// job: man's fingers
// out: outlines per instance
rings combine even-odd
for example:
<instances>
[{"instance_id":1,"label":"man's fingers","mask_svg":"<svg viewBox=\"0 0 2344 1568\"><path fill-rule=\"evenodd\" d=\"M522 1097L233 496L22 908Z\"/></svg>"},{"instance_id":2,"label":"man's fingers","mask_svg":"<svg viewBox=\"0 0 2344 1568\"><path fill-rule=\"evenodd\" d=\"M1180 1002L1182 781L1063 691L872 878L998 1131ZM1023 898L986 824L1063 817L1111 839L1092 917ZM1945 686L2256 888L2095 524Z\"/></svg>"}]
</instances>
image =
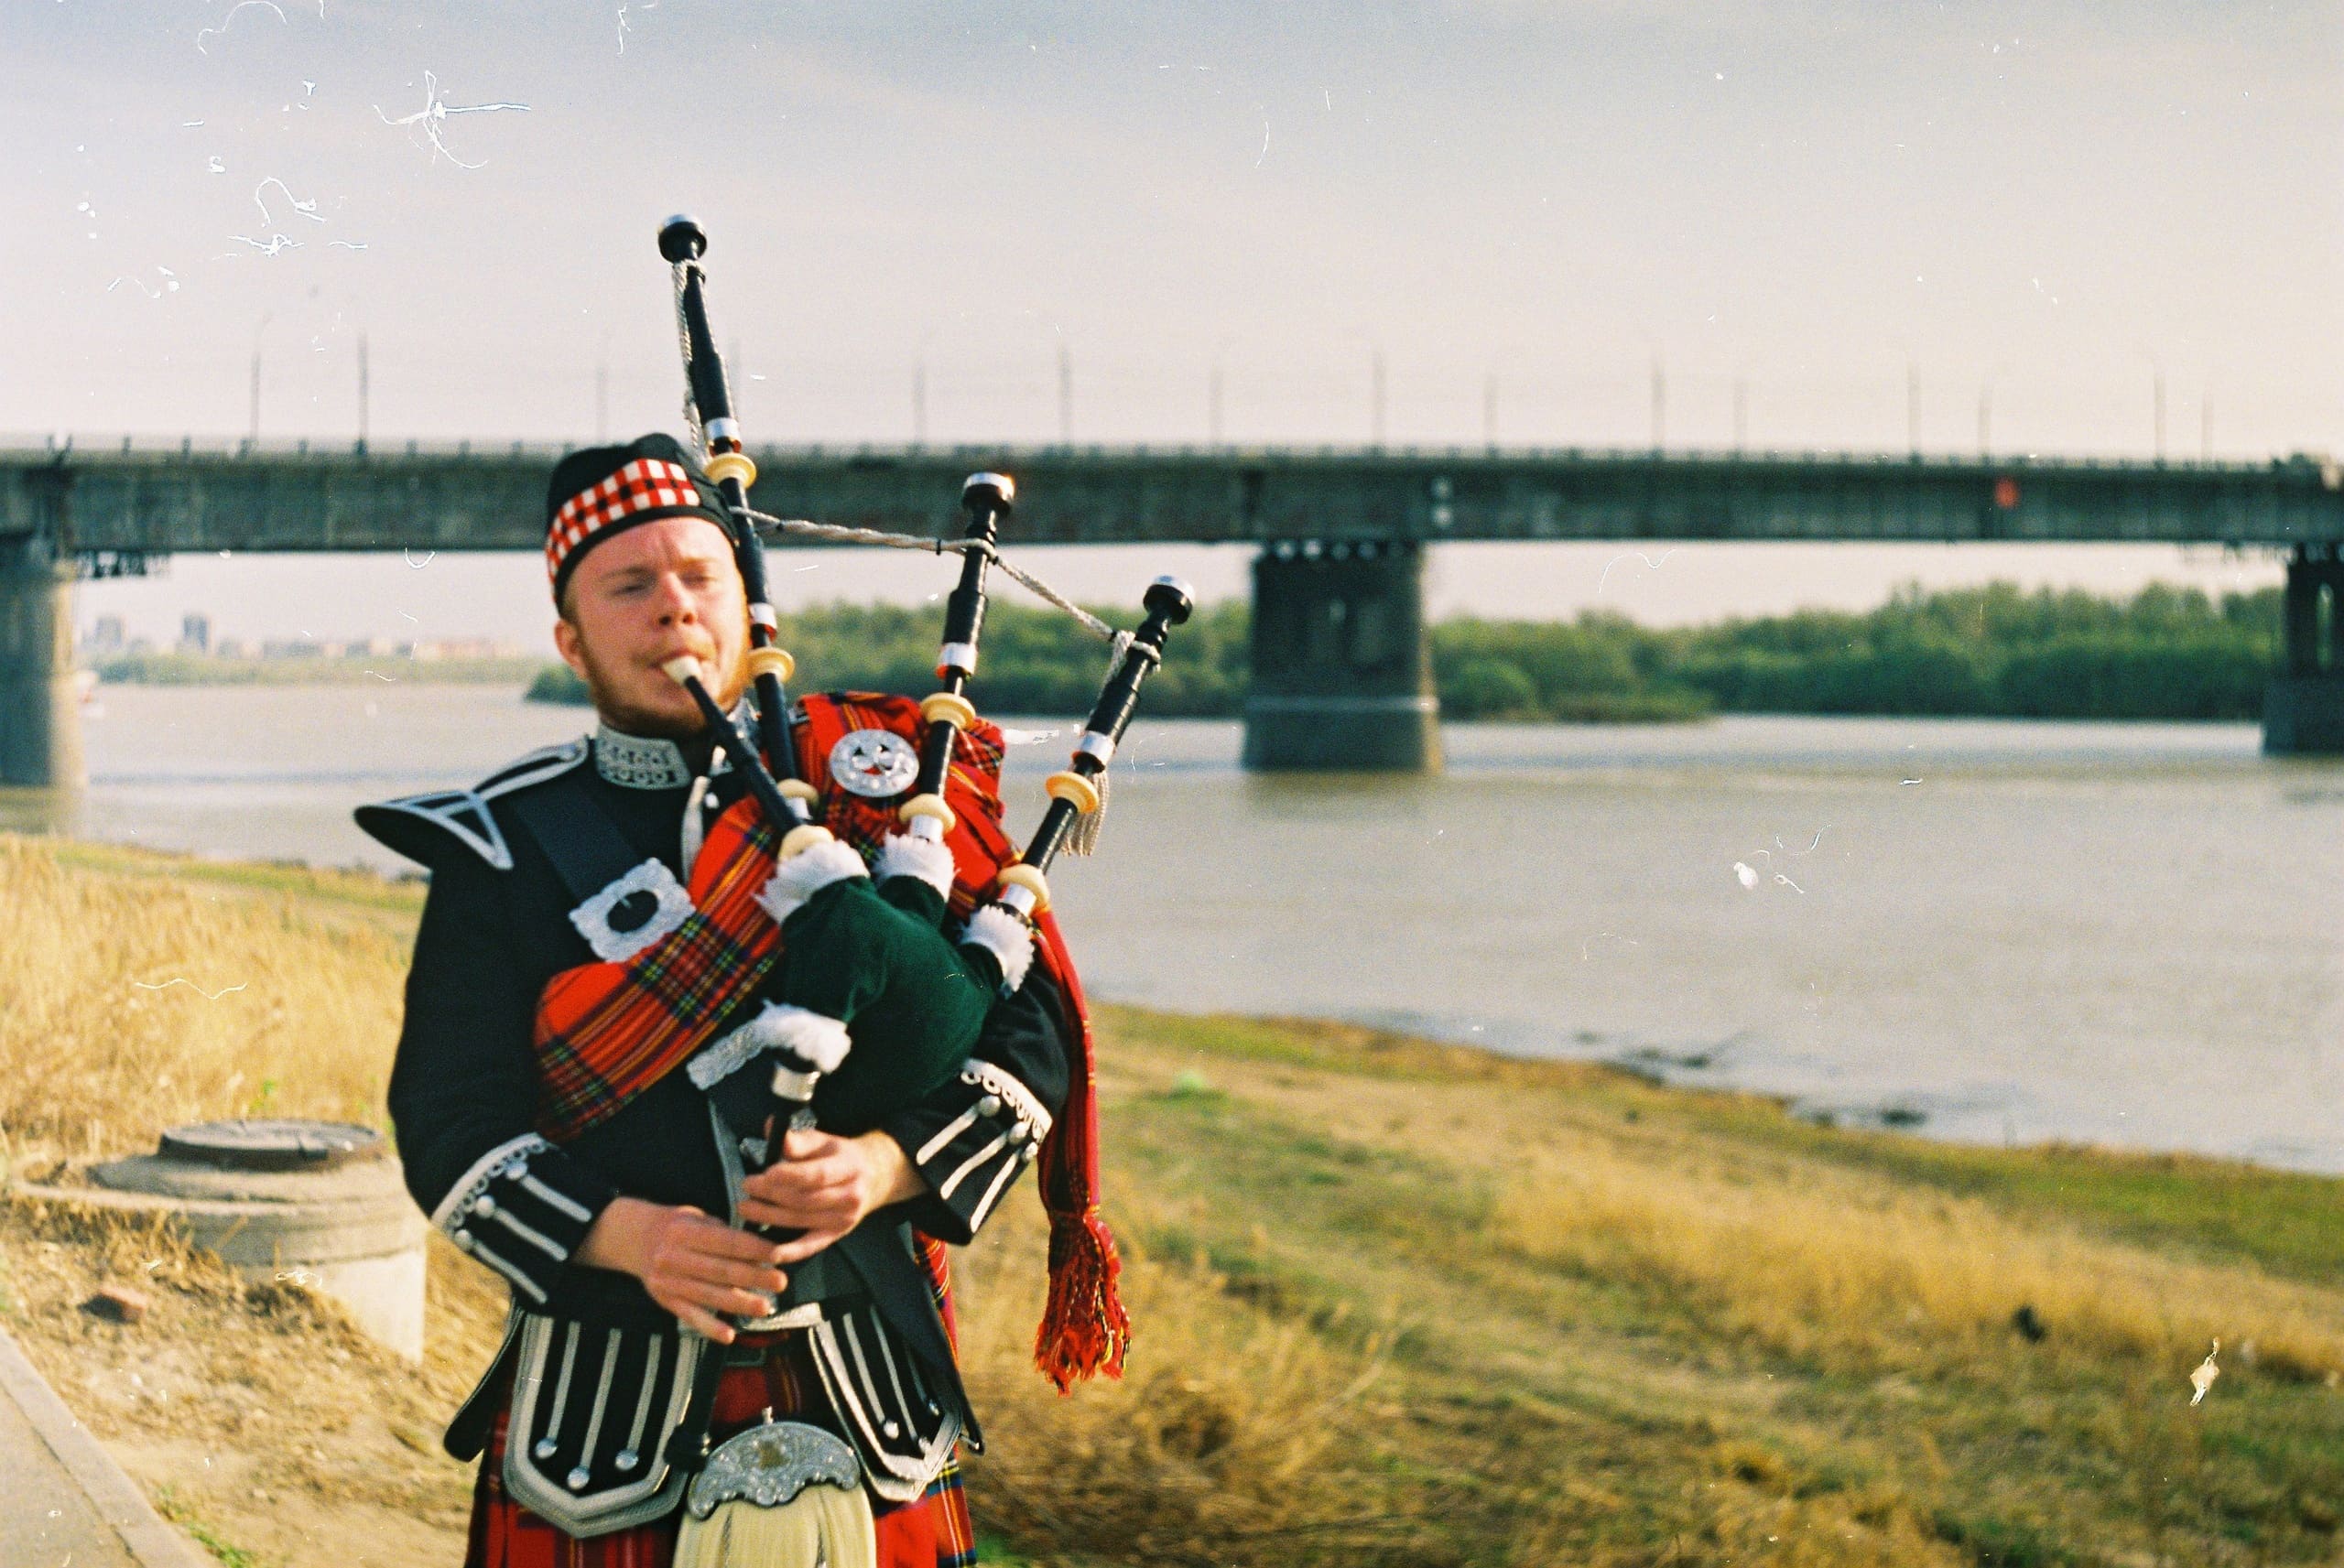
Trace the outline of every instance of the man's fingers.
<instances>
[{"instance_id":1,"label":"man's fingers","mask_svg":"<svg viewBox=\"0 0 2344 1568\"><path fill-rule=\"evenodd\" d=\"M809 1230L796 1240L783 1245L779 1249L781 1262L793 1263L808 1258L837 1241L846 1234L844 1227L831 1229Z\"/></svg>"},{"instance_id":2,"label":"man's fingers","mask_svg":"<svg viewBox=\"0 0 2344 1568\"><path fill-rule=\"evenodd\" d=\"M840 1141L834 1135L809 1129L791 1130L786 1134L783 1142L783 1158L792 1161L801 1161L830 1149Z\"/></svg>"},{"instance_id":3,"label":"man's fingers","mask_svg":"<svg viewBox=\"0 0 2344 1568\"><path fill-rule=\"evenodd\" d=\"M720 1224L711 1222L678 1232L678 1239L685 1249L700 1258L759 1263L770 1260L773 1243L760 1237Z\"/></svg>"},{"instance_id":4,"label":"man's fingers","mask_svg":"<svg viewBox=\"0 0 2344 1568\"><path fill-rule=\"evenodd\" d=\"M769 1226L776 1230L843 1230L853 1223L855 1206L848 1197L835 1197L828 1203L769 1203L760 1197L741 1197L741 1217L754 1226Z\"/></svg>"},{"instance_id":5,"label":"man's fingers","mask_svg":"<svg viewBox=\"0 0 2344 1568\"><path fill-rule=\"evenodd\" d=\"M787 1195L855 1188L861 1173L852 1162L842 1159L827 1157L818 1161L775 1165L743 1182L743 1190L764 1196L777 1197Z\"/></svg>"},{"instance_id":6,"label":"man's fingers","mask_svg":"<svg viewBox=\"0 0 2344 1568\"><path fill-rule=\"evenodd\" d=\"M799 1205L778 1205L744 1196L740 1206L742 1217L748 1224L770 1228L796 1230L822 1227L832 1222L836 1210L813 1212Z\"/></svg>"},{"instance_id":7,"label":"man's fingers","mask_svg":"<svg viewBox=\"0 0 2344 1568\"><path fill-rule=\"evenodd\" d=\"M777 1269L721 1260L701 1260L689 1271L694 1281L711 1289L724 1288L774 1294L787 1288L787 1276ZM771 1256L771 1244L765 1244L765 1256Z\"/></svg>"},{"instance_id":8,"label":"man's fingers","mask_svg":"<svg viewBox=\"0 0 2344 1568\"><path fill-rule=\"evenodd\" d=\"M711 1314L689 1302L678 1299L664 1299L659 1303L675 1314L681 1323L718 1344L731 1345L736 1336L736 1331Z\"/></svg>"},{"instance_id":9,"label":"man's fingers","mask_svg":"<svg viewBox=\"0 0 2344 1568\"><path fill-rule=\"evenodd\" d=\"M680 1280L654 1293L654 1299L679 1317L693 1322L705 1332L709 1324L721 1324L718 1314L754 1318L768 1314L773 1309L776 1293L754 1288L743 1289L700 1280Z\"/></svg>"}]
</instances>

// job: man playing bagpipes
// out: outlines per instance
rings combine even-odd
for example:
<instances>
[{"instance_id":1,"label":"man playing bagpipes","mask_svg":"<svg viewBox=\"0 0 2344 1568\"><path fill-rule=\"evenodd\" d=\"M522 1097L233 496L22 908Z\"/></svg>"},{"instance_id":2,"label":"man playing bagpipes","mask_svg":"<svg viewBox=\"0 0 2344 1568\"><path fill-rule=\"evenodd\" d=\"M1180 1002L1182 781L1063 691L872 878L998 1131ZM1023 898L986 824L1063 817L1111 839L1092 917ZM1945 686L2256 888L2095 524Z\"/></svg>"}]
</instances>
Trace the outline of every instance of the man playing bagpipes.
<instances>
[{"instance_id":1,"label":"man playing bagpipes","mask_svg":"<svg viewBox=\"0 0 2344 1568\"><path fill-rule=\"evenodd\" d=\"M928 700L835 693L787 707L739 471L652 436L564 459L548 488L547 551L561 656L586 682L601 722L592 738L528 755L474 786L361 808L363 827L431 871L388 1100L411 1193L455 1245L509 1281L514 1315L499 1355L447 1433L451 1454L481 1458L467 1563L487 1568L684 1563L939 1568L975 1561L955 1454L982 1442L955 1368L945 1247L970 1242L1025 1165L1036 1162L1051 1227L1051 1294L1036 1357L1057 1383L1119 1368L1128 1328L1115 1295L1113 1248L1098 1218L1090 1034L1080 992L1038 876L1105 760L1185 596L1166 589L1114 721L1054 784L1047 849L1024 864L1000 827L1000 735L951 691Z\"/></svg>"}]
</instances>

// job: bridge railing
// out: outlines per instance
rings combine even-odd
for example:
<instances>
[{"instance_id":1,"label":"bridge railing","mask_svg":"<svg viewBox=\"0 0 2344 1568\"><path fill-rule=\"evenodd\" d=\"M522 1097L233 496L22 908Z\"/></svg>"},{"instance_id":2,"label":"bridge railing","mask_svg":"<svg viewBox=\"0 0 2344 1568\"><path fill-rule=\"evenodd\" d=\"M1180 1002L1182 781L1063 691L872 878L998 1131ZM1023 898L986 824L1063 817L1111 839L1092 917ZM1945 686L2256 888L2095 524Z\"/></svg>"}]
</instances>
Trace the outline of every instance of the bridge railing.
<instances>
[{"instance_id":1,"label":"bridge railing","mask_svg":"<svg viewBox=\"0 0 2344 1568\"><path fill-rule=\"evenodd\" d=\"M993 463L1012 457L1037 462L1206 462L1215 464L1551 464L1617 467L1660 461L1671 466L1781 470L1790 468L1976 473L2178 473L2247 477L2293 470L2320 472L2328 489L2344 489L2344 465L2325 452L2296 452L2258 460L2108 455L1691 447L1445 444L963 443L768 443L754 450L779 460ZM0 462L202 457L270 461L306 457L372 461L472 460L551 462L589 442L554 440L349 440L305 438L253 439L223 436L0 432Z\"/></svg>"}]
</instances>

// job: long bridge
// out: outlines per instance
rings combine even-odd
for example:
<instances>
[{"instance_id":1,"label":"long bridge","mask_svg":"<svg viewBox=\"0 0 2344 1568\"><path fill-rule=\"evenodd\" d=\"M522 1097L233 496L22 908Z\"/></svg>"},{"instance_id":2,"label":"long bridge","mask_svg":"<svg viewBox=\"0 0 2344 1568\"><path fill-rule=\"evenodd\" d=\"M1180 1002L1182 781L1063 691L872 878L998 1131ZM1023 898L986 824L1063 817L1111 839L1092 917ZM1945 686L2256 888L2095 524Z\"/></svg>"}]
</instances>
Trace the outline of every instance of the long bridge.
<instances>
[{"instance_id":1,"label":"long bridge","mask_svg":"<svg viewBox=\"0 0 2344 1568\"><path fill-rule=\"evenodd\" d=\"M2287 553L2284 659L2265 703L2265 749L2281 753L2344 752L2344 470L2303 454L2254 463L1653 449L805 447L759 449L754 504L774 514L946 536L957 533L960 481L980 468L1017 477L1016 546L1240 542L1257 546L1244 758L1251 768L1437 768L1440 745L1421 600L1425 547L1445 542L1566 540L2213 544ZM540 546L545 481L563 446L138 447L0 448L0 784L73 783L81 770L71 683L71 584L184 551L535 550Z\"/></svg>"}]
</instances>

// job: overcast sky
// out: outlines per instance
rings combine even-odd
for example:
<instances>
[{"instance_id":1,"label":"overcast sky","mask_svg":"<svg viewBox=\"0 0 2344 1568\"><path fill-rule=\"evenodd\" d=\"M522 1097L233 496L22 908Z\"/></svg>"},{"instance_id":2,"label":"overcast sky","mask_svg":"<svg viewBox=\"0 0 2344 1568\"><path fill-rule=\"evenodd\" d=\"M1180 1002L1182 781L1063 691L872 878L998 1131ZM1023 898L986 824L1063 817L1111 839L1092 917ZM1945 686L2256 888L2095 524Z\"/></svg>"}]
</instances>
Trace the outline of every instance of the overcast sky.
<instances>
[{"instance_id":1,"label":"overcast sky","mask_svg":"<svg viewBox=\"0 0 2344 1568\"><path fill-rule=\"evenodd\" d=\"M1731 445L1739 384L1752 445L1903 449L1914 377L1926 446L1973 450L1984 408L1998 449L2147 453L2162 373L2168 450L2252 457L2339 443L2344 19L2332 5L1744 3L1486 0L1407 5L525 4L482 0L9 0L0 271L0 432L235 436L246 429L249 360L262 353L262 434L345 440L356 432L358 341L368 342L374 438L589 438L675 424L679 380L655 226L690 209L711 232L711 299L756 440L907 439L920 366L933 440L1052 439L1063 350L1078 440L1200 441L1217 369L1227 439L1358 441L1371 434L1373 363L1384 361L1394 441L1504 441L1645 442L1657 361L1671 443ZM1899 578L2268 581L2269 564L2131 551L1687 548L1664 560L1591 546L1445 550L1435 561L1437 607L1529 614L1607 601L1655 621L1873 598ZM197 607L232 632L543 633L542 584L526 560L179 562L166 580L84 589L81 618L113 608L154 629ZM1034 563L1084 593L1123 597L1165 563L1190 570L1209 594L1243 589L1242 552L1056 552ZM822 557L785 589L925 598L934 564Z\"/></svg>"}]
</instances>

